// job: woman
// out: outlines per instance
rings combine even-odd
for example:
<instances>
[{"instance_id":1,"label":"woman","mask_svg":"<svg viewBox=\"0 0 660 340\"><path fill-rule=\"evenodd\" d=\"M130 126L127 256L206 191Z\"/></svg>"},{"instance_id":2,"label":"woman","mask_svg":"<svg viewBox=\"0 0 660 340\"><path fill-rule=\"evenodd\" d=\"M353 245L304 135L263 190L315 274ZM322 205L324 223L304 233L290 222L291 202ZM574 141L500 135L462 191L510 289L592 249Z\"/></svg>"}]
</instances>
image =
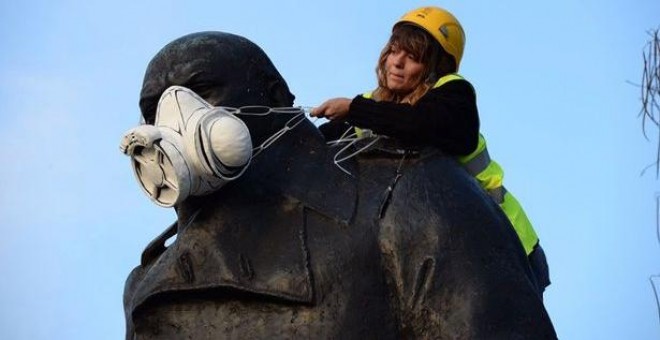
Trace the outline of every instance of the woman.
<instances>
[{"instance_id":1,"label":"woman","mask_svg":"<svg viewBox=\"0 0 660 340\"><path fill-rule=\"evenodd\" d=\"M376 71L379 86L373 92L353 98L336 98L328 100L312 110L311 116L328 118L330 122L319 127L328 140L336 139L351 126L357 127L358 133L367 128L377 134L389 136L409 145L437 147L446 154L457 157L459 161L501 207L513 225L529 258L541 294L550 283L545 255L539 244L539 239L519 203L502 185L503 172L499 165L488 157L485 140L479 132L479 122L475 91L470 83L457 74L464 48L465 37L462 27L456 18L446 10L435 7L423 7L408 12L394 25L391 36L381 53Z\"/></svg>"}]
</instances>

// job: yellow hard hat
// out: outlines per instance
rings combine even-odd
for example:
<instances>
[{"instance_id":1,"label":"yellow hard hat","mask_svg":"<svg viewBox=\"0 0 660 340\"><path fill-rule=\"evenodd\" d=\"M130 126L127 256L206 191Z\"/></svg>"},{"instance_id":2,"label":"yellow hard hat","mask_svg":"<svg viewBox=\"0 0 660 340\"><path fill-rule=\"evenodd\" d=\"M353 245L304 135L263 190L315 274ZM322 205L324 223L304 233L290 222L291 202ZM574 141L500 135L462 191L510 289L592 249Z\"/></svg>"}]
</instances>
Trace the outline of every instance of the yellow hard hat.
<instances>
[{"instance_id":1,"label":"yellow hard hat","mask_svg":"<svg viewBox=\"0 0 660 340\"><path fill-rule=\"evenodd\" d=\"M433 36L440 44L445 51L455 58L456 65L458 69L463 53L465 44L465 35L462 27L458 20L449 12L439 7L421 7L408 12L401 17L394 26L401 24L413 24L423 29Z\"/></svg>"}]
</instances>

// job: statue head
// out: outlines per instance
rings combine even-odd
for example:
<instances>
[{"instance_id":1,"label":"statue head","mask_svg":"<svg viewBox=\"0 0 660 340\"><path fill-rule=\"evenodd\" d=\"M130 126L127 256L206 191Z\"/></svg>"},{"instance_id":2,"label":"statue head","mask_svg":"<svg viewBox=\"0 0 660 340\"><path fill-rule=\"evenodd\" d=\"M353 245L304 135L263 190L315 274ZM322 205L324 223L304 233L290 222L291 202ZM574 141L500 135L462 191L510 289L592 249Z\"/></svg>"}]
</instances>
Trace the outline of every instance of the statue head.
<instances>
[{"instance_id":1,"label":"statue head","mask_svg":"<svg viewBox=\"0 0 660 340\"><path fill-rule=\"evenodd\" d=\"M291 106L295 97L290 92L287 84L263 50L255 44L244 37L222 32L200 32L183 36L166 45L150 61L145 74L139 102L142 116L148 124L153 124L159 99L166 89L174 85L182 86L192 90L213 106L225 106L238 107L248 105L261 105L275 107Z\"/></svg>"},{"instance_id":2,"label":"statue head","mask_svg":"<svg viewBox=\"0 0 660 340\"><path fill-rule=\"evenodd\" d=\"M177 205L191 195L204 195L215 191L229 181L236 179L246 170L253 156L253 146L260 146L281 130L293 116L298 121L306 119L301 110L272 110L263 107L291 107L294 98L286 83L265 53L257 45L242 37L224 32L202 32L186 35L168 44L155 55L147 67L140 97L140 110L146 123L128 131L122 139L120 150L131 157L135 174L144 191L159 205L168 207ZM244 106L273 113L266 116L260 112L245 112L228 108Z\"/></svg>"}]
</instances>

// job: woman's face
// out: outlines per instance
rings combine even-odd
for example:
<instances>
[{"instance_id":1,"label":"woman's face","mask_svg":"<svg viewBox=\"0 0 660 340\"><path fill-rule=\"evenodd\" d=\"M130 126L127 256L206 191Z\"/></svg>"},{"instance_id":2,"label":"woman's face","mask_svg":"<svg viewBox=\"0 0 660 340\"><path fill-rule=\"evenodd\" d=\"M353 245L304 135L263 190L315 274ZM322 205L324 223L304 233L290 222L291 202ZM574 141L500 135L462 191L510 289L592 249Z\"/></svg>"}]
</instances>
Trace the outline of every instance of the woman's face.
<instances>
[{"instance_id":1,"label":"woman's face","mask_svg":"<svg viewBox=\"0 0 660 340\"><path fill-rule=\"evenodd\" d=\"M424 69L424 65L419 61L419 57L393 44L385 60L385 64L387 88L399 95L406 95L413 91L418 86L421 81L421 74Z\"/></svg>"}]
</instances>

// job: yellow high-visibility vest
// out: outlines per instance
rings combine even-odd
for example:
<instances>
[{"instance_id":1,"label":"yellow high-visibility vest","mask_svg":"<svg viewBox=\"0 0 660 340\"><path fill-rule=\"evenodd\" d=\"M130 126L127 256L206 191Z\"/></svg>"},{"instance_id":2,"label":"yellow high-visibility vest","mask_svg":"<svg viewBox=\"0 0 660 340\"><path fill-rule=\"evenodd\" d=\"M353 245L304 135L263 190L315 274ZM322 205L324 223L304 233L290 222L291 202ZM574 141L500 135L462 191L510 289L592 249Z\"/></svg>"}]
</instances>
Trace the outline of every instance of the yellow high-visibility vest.
<instances>
[{"instance_id":1,"label":"yellow high-visibility vest","mask_svg":"<svg viewBox=\"0 0 660 340\"><path fill-rule=\"evenodd\" d=\"M477 180L480 185L499 205L513 226L528 256L539 242L538 237L534 229L520 204L514 196L506 190L503 184L504 173L499 164L491 159L486 148L486 141L482 134L479 134L479 139L477 148L470 154L465 156L461 156L457 158L460 164ZM440 78L432 88L437 88L451 81L456 80L463 79L463 77L457 74L449 74ZM366 98L371 98L371 92L362 95ZM358 135L361 131L356 128Z\"/></svg>"}]
</instances>

